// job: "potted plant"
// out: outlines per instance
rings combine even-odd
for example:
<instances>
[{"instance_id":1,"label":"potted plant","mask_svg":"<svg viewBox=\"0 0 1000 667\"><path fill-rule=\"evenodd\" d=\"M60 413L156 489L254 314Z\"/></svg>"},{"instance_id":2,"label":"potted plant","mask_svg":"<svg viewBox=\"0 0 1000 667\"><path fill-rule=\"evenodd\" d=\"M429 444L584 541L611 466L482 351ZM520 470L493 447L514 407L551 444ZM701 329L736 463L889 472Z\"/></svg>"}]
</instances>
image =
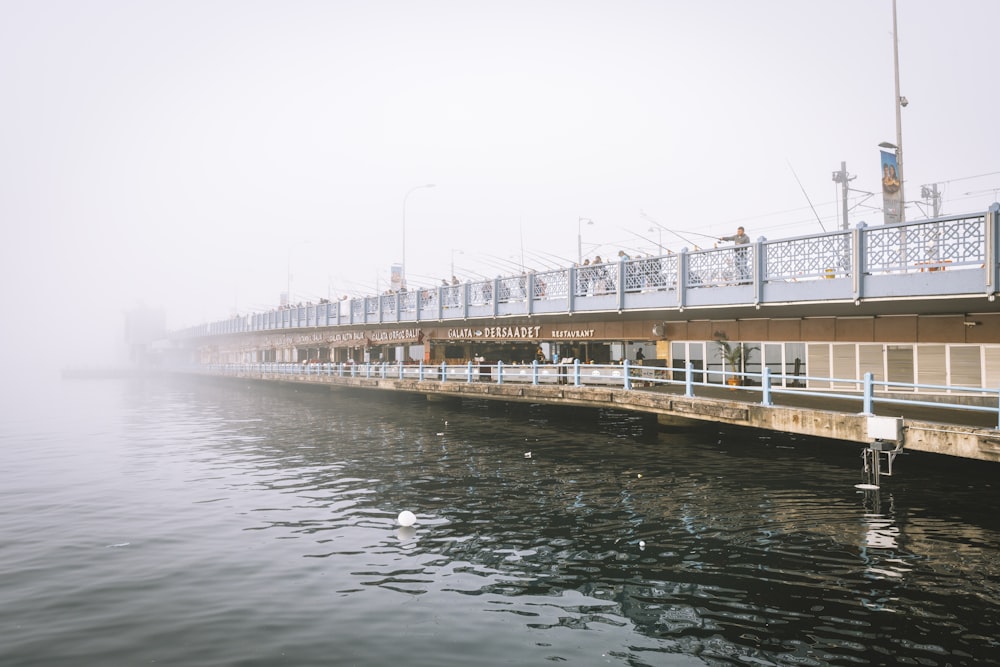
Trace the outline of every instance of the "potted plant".
<instances>
[{"instance_id":1,"label":"potted plant","mask_svg":"<svg viewBox=\"0 0 1000 667\"><path fill-rule=\"evenodd\" d=\"M738 374L744 371L746 362L749 358L750 353L756 348L746 346L742 343L732 343L724 338L720 338L716 341L719 346L721 355L724 361L724 368L734 374L726 377L726 383L731 387L735 387L743 384L743 377Z\"/></svg>"}]
</instances>

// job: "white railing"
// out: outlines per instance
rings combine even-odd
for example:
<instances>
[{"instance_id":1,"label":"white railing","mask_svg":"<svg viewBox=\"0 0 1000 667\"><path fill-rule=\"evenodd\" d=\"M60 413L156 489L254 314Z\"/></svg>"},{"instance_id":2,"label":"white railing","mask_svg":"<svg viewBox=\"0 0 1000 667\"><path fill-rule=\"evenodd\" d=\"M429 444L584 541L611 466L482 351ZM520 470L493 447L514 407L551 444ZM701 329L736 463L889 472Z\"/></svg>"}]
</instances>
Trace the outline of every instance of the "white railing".
<instances>
[{"instance_id":1,"label":"white railing","mask_svg":"<svg viewBox=\"0 0 1000 667\"><path fill-rule=\"evenodd\" d=\"M683 387L685 397L697 397L697 389L729 384L760 398L759 404L768 407L775 406L775 395L821 397L858 401L861 414L874 414L875 404L931 407L988 413L996 416L996 428L1000 430L1000 387L992 389L882 381L876 380L870 372L860 379L776 374L766 368L760 373L697 369L689 362L684 369L635 365L626 360L620 364L585 364L576 359L572 364L503 364L479 364L472 362L461 365L443 363L437 365L385 363L371 364L336 363L268 363L207 365L202 367L206 372L226 374L251 374L279 378L284 376L298 378L317 376L473 383L480 382L544 385L599 386L620 388L627 391L650 389L660 386ZM981 397L980 404L946 400L955 395ZM824 386L850 387L840 391L823 391L809 388L809 384ZM933 392L938 400L922 400L920 392ZM913 393L914 398L900 397L905 393ZM800 388L790 385L794 383L806 385Z\"/></svg>"}]
</instances>

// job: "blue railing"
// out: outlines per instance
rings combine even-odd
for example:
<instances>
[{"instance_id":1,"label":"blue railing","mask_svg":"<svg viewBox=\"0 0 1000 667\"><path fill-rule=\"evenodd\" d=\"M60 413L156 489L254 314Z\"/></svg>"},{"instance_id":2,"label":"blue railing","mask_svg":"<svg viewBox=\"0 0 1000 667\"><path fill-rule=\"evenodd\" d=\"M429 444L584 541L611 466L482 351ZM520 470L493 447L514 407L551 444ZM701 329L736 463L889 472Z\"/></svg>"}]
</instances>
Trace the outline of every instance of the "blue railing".
<instances>
[{"instance_id":1,"label":"blue railing","mask_svg":"<svg viewBox=\"0 0 1000 667\"><path fill-rule=\"evenodd\" d=\"M822 397L859 401L861 414L873 415L875 404L934 407L993 414L1000 430L1000 387L992 389L882 381L867 372L862 379L854 379L777 374L766 368L760 373L697 369L689 362L683 370L654 366L637 366L626 360L620 364L584 364L577 360L570 364L503 364L478 364L471 362L459 365L443 363L438 365L385 363L371 364L334 363L265 363L209 365L202 367L209 372L227 374L253 374L278 378L282 377L323 376L343 378L412 379L421 381L462 382L525 383L533 385L558 385L615 387L630 391L666 386L683 387L685 397L697 398L696 388L718 388L733 377L741 390L760 395L759 405L774 407L776 395ZM846 391L826 391L794 386L805 383L854 388ZM948 401L948 397L957 395L980 397L979 403ZM918 392L932 392L937 400L923 400ZM897 392L913 392L915 398L902 398ZM683 379L674 378L682 373Z\"/></svg>"},{"instance_id":2,"label":"blue railing","mask_svg":"<svg viewBox=\"0 0 1000 667\"><path fill-rule=\"evenodd\" d=\"M285 329L365 324L383 324L541 314L561 314L653 310L826 301L860 303L867 299L922 299L930 297L982 296L995 301L1000 280L1000 204L993 204L988 212L871 227L862 223L854 229L771 241L762 238L749 245L682 251L661 256L621 260L617 262L526 273L520 275L316 304L307 304L199 325L173 334L179 338Z\"/></svg>"}]
</instances>

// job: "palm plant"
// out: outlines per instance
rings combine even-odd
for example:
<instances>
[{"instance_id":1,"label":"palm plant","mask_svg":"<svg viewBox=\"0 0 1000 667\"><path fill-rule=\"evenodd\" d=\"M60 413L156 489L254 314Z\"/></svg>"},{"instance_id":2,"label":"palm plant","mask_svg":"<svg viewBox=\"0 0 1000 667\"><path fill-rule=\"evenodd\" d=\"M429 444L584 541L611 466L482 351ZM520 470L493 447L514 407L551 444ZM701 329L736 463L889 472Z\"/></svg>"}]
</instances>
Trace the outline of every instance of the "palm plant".
<instances>
[{"instance_id":1,"label":"palm plant","mask_svg":"<svg viewBox=\"0 0 1000 667\"><path fill-rule=\"evenodd\" d=\"M721 355L725 363L725 367L735 374L743 372L750 355L756 348L744 345L743 343L732 343L725 338L719 338L716 341L719 346ZM741 376L735 375L727 380L729 384L742 384Z\"/></svg>"}]
</instances>

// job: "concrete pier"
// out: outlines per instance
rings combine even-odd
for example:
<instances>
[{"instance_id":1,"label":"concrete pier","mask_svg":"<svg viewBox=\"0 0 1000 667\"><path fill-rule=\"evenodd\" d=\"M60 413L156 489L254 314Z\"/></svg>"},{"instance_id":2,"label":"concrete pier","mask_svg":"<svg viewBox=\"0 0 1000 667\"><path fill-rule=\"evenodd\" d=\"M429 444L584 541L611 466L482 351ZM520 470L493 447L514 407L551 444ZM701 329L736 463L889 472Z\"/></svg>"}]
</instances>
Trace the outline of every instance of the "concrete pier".
<instances>
[{"instance_id":1,"label":"concrete pier","mask_svg":"<svg viewBox=\"0 0 1000 667\"><path fill-rule=\"evenodd\" d=\"M590 408L609 408L654 414L661 423L675 428L697 422L712 422L850 442L869 444L875 439L872 434L872 417L898 420L899 441L892 444L905 450L927 452L1000 463L1000 432L987 423L996 416L985 413L971 413L946 407L936 408L899 406L872 416L858 412L859 401L849 398L794 396L794 405L765 405L752 401L760 394L721 387L702 396L688 397L675 387L634 390L606 387L479 382L470 382L364 377L343 377L321 374L290 374L278 376L247 370L204 373L209 376L274 383L322 386L347 389L422 394L432 401L467 398Z\"/></svg>"}]
</instances>

